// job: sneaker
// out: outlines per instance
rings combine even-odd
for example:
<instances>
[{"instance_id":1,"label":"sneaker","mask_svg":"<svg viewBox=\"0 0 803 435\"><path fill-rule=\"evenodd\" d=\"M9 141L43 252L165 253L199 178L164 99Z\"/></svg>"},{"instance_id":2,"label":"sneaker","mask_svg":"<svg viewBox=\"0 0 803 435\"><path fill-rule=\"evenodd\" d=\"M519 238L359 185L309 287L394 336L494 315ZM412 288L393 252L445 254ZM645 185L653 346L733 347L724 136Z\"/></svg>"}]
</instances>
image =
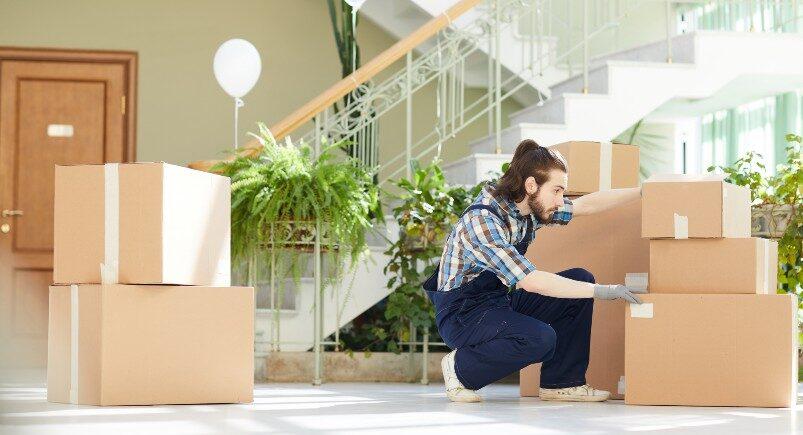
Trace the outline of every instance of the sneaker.
<instances>
[{"instance_id":1,"label":"sneaker","mask_svg":"<svg viewBox=\"0 0 803 435\"><path fill-rule=\"evenodd\" d=\"M441 364L446 390L446 394L449 399L454 402L479 402L483 399L475 391L468 389L461 384L456 375L455 368L455 360L456 350L453 350L443 358Z\"/></svg>"},{"instance_id":2,"label":"sneaker","mask_svg":"<svg viewBox=\"0 0 803 435\"><path fill-rule=\"evenodd\" d=\"M546 401L564 401L587 402L594 402L605 401L610 397L610 393L607 391L594 389L586 383L585 385L572 387L551 389L547 388L540 388L539 395L539 399Z\"/></svg>"}]
</instances>

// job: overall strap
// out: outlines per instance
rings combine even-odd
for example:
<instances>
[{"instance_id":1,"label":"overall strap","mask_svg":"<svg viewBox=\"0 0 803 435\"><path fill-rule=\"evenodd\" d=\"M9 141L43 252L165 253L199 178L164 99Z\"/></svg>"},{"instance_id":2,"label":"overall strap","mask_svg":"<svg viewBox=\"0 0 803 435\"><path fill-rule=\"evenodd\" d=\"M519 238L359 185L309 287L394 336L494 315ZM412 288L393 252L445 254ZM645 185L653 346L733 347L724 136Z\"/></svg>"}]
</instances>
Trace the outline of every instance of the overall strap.
<instances>
[{"instance_id":1,"label":"overall strap","mask_svg":"<svg viewBox=\"0 0 803 435\"><path fill-rule=\"evenodd\" d=\"M509 227L507 219L506 219L499 214L495 208L489 205L483 204L473 204L466 209L463 213L463 216L470 211L476 209L485 209L495 216L501 220L510 233L512 228Z\"/></svg>"}]
</instances>

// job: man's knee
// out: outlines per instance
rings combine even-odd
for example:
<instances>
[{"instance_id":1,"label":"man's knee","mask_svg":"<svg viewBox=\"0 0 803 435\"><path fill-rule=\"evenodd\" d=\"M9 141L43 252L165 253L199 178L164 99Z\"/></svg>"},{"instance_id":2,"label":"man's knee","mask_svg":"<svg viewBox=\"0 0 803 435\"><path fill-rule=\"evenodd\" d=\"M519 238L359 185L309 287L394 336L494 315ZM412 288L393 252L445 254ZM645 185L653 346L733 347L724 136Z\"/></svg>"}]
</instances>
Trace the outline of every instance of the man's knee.
<instances>
[{"instance_id":1,"label":"man's knee","mask_svg":"<svg viewBox=\"0 0 803 435\"><path fill-rule=\"evenodd\" d=\"M557 341L557 336L555 330L547 324L542 323L531 329L523 337L525 342L523 352L528 363L535 363L545 361L551 359L554 353Z\"/></svg>"},{"instance_id":2,"label":"man's knee","mask_svg":"<svg viewBox=\"0 0 803 435\"><path fill-rule=\"evenodd\" d=\"M582 268L574 268L566 271L564 276L573 280L591 283L595 283L595 277L591 272L586 269Z\"/></svg>"}]
</instances>

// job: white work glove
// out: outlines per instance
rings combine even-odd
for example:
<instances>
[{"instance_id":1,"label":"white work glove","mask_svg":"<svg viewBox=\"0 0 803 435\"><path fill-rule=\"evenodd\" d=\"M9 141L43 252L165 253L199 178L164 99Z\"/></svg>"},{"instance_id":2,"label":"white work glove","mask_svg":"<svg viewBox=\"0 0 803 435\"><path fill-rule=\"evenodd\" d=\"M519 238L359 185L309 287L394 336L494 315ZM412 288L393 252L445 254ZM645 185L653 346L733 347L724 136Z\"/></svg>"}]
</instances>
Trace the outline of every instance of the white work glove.
<instances>
[{"instance_id":1,"label":"white work glove","mask_svg":"<svg viewBox=\"0 0 803 435\"><path fill-rule=\"evenodd\" d=\"M645 290L629 288L629 287L622 285L608 285L596 284L594 287L594 298L606 300L623 299L631 303L635 303L640 304L642 301L634 294L639 293L645 293Z\"/></svg>"}]
</instances>

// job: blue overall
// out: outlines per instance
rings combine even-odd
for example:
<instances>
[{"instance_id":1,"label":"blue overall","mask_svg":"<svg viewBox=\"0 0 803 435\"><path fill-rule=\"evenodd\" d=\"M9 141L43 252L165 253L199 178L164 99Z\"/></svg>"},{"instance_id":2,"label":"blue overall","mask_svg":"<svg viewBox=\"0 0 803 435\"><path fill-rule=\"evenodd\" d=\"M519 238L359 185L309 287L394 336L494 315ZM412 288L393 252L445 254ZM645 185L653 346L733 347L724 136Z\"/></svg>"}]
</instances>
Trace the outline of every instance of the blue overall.
<instances>
[{"instance_id":1,"label":"blue overall","mask_svg":"<svg viewBox=\"0 0 803 435\"><path fill-rule=\"evenodd\" d=\"M445 343L452 349L456 349L455 368L458 379L467 389L477 390L533 363L543 362L541 370L541 388L563 388L586 384L585 376L588 365L593 305L593 298L555 298L529 292L522 289L509 290L492 270L485 270L473 279L449 291L437 291L439 266L423 285L435 307L437 328ZM575 268L557 273L565 278L594 283L594 276L585 269ZM534 232L529 218L524 237L516 246L518 253L525 254ZM483 204L474 204L465 211L485 208L505 222L495 209Z\"/></svg>"}]
</instances>

